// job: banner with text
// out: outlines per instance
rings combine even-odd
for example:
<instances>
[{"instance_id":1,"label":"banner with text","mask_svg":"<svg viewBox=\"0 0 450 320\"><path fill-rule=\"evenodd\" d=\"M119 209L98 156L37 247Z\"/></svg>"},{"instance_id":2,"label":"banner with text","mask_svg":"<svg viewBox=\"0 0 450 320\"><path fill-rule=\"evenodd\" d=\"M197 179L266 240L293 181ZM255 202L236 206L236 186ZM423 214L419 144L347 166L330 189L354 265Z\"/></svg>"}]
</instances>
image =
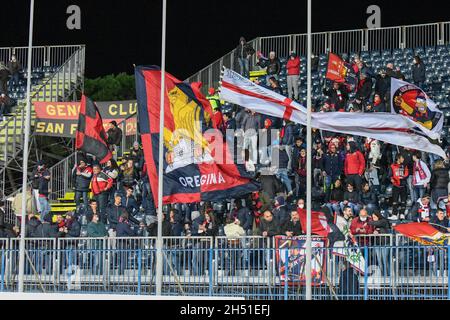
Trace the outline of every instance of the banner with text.
<instances>
[{"instance_id":1,"label":"banner with text","mask_svg":"<svg viewBox=\"0 0 450 320\"><path fill-rule=\"evenodd\" d=\"M36 115L34 132L38 135L66 137L74 138L76 132L80 107L80 102L34 102L34 107ZM136 114L137 108L137 104L135 100L119 101L95 102L102 117L104 126L114 119L118 123L120 128L122 128L121 123L126 119L124 131L126 135L132 135L136 134L136 117L131 115Z\"/></svg>"}]
</instances>

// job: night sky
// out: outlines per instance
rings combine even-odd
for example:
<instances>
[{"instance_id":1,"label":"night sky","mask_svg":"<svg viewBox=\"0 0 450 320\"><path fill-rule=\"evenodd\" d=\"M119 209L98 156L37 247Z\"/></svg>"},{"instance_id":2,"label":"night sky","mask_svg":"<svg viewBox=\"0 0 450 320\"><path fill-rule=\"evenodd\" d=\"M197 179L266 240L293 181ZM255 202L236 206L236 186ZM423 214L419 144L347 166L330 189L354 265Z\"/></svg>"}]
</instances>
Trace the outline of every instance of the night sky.
<instances>
[{"instance_id":1,"label":"night sky","mask_svg":"<svg viewBox=\"0 0 450 320\"><path fill-rule=\"evenodd\" d=\"M162 0L93 1L67 0L35 0L35 20L34 45L71 44L86 44L86 75L90 78L106 74L124 72L133 73L132 64L160 64L161 20ZM213 0L208 1L168 0L167 23L167 44L166 69L180 79L184 79L228 52L235 47L241 34L250 40L258 36L304 33L306 29L306 1L277 1ZM313 0L313 32L365 28L367 19L366 8L373 3L381 6L381 27L388 26L446 21L450 20L450 14L443 1L378 1L374 0L344 1L323 1ZM25 46L28 42L29 0L2 1L2 9L0 46ZM73 3L81 7L81 30L67 30L66 25L66 8Z\"/></svg>"}]
</instances>

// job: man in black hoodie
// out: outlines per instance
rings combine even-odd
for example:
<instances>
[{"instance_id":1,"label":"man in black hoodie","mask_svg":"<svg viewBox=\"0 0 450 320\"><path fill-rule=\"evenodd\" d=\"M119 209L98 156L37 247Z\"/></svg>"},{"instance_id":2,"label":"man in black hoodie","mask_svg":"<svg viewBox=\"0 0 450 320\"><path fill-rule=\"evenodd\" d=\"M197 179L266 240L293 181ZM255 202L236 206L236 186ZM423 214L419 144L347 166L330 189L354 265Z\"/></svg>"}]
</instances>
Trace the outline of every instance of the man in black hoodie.
<instances>
[{"instance_id":1,"label":"man in black hoodie","mask_svg":"<svg viewBox=\"0 0 450 320\"><path fill-rule=\"evenodd\" d=\"M240 37L239 44L236 49L235 51L235 55L238 60L240 68L240 74L245 77L249 78L249 60L251 56L255 53L255 51L251 45L247 43L244 37Z\"/></svg>"}]
</instances>

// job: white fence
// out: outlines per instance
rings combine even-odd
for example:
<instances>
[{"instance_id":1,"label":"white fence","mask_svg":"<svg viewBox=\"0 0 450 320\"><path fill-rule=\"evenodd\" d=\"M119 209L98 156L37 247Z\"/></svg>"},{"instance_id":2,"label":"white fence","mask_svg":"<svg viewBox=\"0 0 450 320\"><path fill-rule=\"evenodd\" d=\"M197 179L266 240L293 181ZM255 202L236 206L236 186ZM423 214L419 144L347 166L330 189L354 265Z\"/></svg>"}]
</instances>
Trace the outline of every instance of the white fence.
<instances>
[{"instance_id":1,"label":"white fence","mask_svg":"<svg viewBox=\"0 0 450 320\"><path fill-rule=\"evenodd\" d=\"M371 29L364 29L337 31L312 33L312 52L317 55L324 54L329 52L340 53L357 53L362 51L379 50L387 50L441 45L450 43L450 22L435 23L406 26L400 26ZM306 56L307 50L307 34L293 34L291 35L285 35L265 37L259 37L249 42L255 50L260 51L267 57L270 51L274 51L280 57L284 57L288 56L290 51L295 50L300 56ZM199 81L203 82L203 89L206 91L208 87L217 87L220 77L220 71L223 65L236 71L238 67L234 61L235 49L201 70L187 79L188 82ZM252 55L251 65L255 66L256 60L256 55Z\"/></svg>"}]
</instances>

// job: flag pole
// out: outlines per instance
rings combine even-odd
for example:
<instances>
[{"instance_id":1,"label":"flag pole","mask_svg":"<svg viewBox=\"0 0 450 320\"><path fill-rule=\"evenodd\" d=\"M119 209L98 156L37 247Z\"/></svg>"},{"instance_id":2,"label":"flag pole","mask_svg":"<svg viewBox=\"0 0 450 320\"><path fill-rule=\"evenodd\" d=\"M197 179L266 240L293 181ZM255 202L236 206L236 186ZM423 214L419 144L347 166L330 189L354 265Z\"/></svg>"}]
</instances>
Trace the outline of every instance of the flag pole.
<instances>
[{"instance_id":1,"label":"flag pole","mask_svg":"<svg viewBox=\"0 0 450 320\"><path fill-rule=\"evenodd\" d=\"M18 278L19 282L18 287L18 292L24 292L24 274L25 252L25 231L26 225L25 221L26 217L26 204L28 172L29 143L30 131L31 98L31 75L33 30L34 8L34 0L30 0L29 35L27 65L27 99L25 117L24 141L23 150L23 158L22 191L22 201L21 224L21 228L19 252L19 274Z\"/></svg>"},{"instance_id":2,"label":"flag pole","mask_svg":"<svg viewBox=\"0 0 450 320\"><path fill-rule=\"evenodd\" d=\"M164 105L165 83L165 60L166 38L166 14L167 0L163 0L162 23L162 34L161 57L161 70L160 101L159 146L158 183L158 218L157 239L156 246L157 250L156 269L156 295L161 295L162 291L162 284L163 262L162 248L163 244L162 238L163 202L163 162L164 160L163 155L164 147L163 143L164 129Z\"/></svg>"},{"instance_id":3,"label":"flag pole","mask_svg":"<svg viewBox=\"0 0 450 320\"><path fill-rule=\"evenodd\" d=\"M312 300L312 292L311 265L312 253L311 244L311 209L312 201L311 196L312 182L311 178L312 174L312 143L311 120L311 43L311 0L307 0L307 124L306 128L307 130L307 165L306 198L307 229L306 232L306 263L305 267L306 279L306 300Z\"/></svg>"}]
</instances>

